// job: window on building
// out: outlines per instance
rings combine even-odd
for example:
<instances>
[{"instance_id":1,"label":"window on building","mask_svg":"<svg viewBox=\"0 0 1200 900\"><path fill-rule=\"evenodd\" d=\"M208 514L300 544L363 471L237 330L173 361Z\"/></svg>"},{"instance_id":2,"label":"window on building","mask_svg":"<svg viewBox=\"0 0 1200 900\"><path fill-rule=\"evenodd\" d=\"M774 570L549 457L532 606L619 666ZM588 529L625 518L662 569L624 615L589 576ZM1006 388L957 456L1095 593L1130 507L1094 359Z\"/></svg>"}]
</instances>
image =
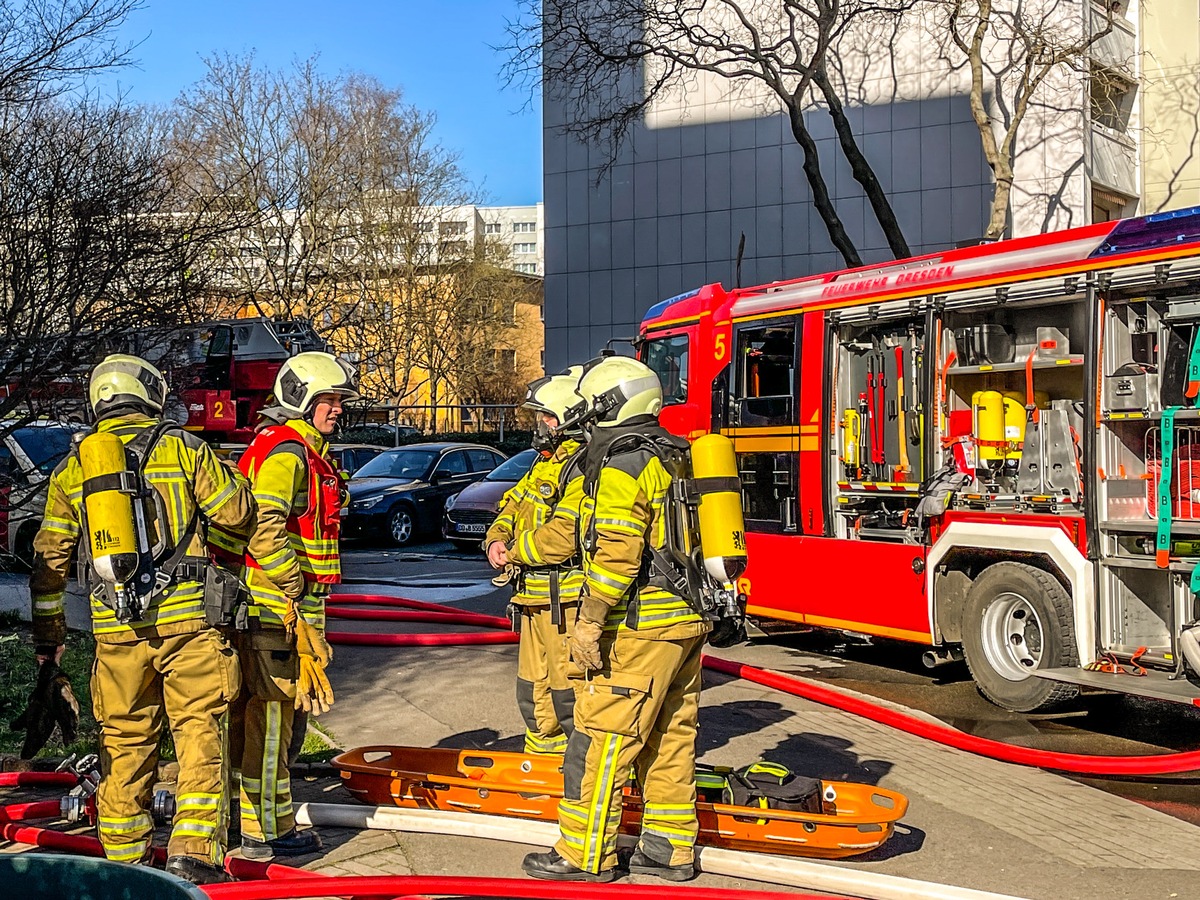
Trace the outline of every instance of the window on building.
<instances>
[{"instance_id":1,"label":"window on building","mask_svg":"<svg viewBox=\"0 0 1200 900\"><path fill-rule=\"evenodd\" d=\"M1119 72L1108 68L1093 66L1090 78L1090 102L1091 116L1093 123L1112 131L1124 134L1128 129L1136 93L1136 85Z\"/></svg>"},{"instance_id":2,"label":"window on building","mask_svg":"<svg viewBox=\"0 0 1200 900\"><path fill-rule=\"evenodd\" d=\"M502 233L503 227L501 223L485 223L484 233L488 235L498 234Z\"/></svg>"},{"instance_id":3,"label":"window on building","mask_svg":"<svg viewBox=\"0 0 1200 900\"><path fill-rule=\"evenodd\" d=\"M1117 220L1132 215L1136 209L1136 200L1119 193L1092 185L1092 223L1099 223Z\"/></svg>"},{"instance_id":4,"label":"window on building","mask_svg":"<svg viewBox=\"0 0 1200 900\"><path fill-rule=\"evenodd\" d=\"M536 233L536 222L515 222L513 225L513 233Z\"/></svg>"},{"instance_id":5,"label":"window on building","mask_svg":"<svg viewBox=\"0 0 1200 900\"><path fill-rule=\"evenodd\" d=\"M494 367L497 372L511 373L516 371L515 350L500 349L495 351L495 357Z\"/></svg>"},{"instance_id":6,"label":"window on building","mask_svg":"<svg viewBox=\"0 0 1200 900\"><path fill-rule=\"evenodd\" d=\"M516 272L527 274L538 274L538 267L536 263L516 263L513 267Z\"/></svg>"},{"instance_id":7,"label":"window on building","mask_svg":"<svg viewBox=\"0 0 1200 900\"><path fill-rule=\"evenodd\" d=\"M416 222L415 228L418 232L425 233L430 233L434 231L434 223L430 221Z\"/></svg>"},{"instance_id":8,"label":"window on building","mask_svg":"<svg viewBox=\"0 0 1200 900\"><path fill-rule=\"evenodd\" d=\"M466 234L467 230L467 222L463 221L454 221L450 222L442 222L439 226L439 233L443 235L457 235Z\"/></svg>"},{"instance_id":9,"label":"window on building","mask_svg":"<svg viewBox=\"0 0 1200 900\"><path fill-rule=\"evenodd\" d=\"M513 244L513 252L519 254L532 254L536 253L536 243L528 242L519 242Z\"/></svg>"}]
</instances>

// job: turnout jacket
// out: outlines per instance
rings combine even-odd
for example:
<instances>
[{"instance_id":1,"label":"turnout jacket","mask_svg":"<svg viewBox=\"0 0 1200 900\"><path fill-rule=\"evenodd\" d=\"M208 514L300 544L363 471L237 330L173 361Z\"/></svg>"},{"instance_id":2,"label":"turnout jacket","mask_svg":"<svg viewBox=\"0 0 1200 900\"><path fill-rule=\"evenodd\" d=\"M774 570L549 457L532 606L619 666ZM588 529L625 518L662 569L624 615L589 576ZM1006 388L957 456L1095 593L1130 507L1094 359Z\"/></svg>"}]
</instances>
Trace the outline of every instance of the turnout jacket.
<instances>
[{"instance_id":1,"label":"turnout jacket","mask_svg":"<svg viewBox=\"0 0 1200 900\"><path fill-rule=\"evenodd\" d=\"M150 453L145 469L145 477L166 503L170 547L178 546L194 517L197 524L186 555L204 557L213 549L239 551L226 543L242 540L253 526L255 509L248 483L238 472L222 463L205 442L186 432L174 429L162 435ZM35 559L30 581L34 641L38 643L59 644L65 639L66 623L63 602L71 556L83 534L83 469L74 451L61 462L49 480L43 522L34 542ZM97 642L117 643L196 632L206 628L202 583L182 578L151 599L140 620L120 625L115 612L94 597L90 600L93 629ZM159 420L138 413L101 420L95 430L116 434L126 445L145 429L159 425ZM97 528L103 523L87 523Z\"/></svg>"},{"instance_id":2,"label":"turnout jacket","mask_svg":"<svg viewBox=\"0 0 1200 900\"><path fill-rule=\"evenodd\" d=\"M569 522L578 523L582 496L582 474L577 465L571 465L582 447L576 440L565 440L549 458L539 456L527 474L502 497L499 513L485 536L485 547L496 541L529 549L518 561L524 566L513 602L526 606L545 606L551 603L551 570L559 567L559 600L564 603L576 602L584 582L583 571L577 566L562 566L578 556L574 527L556 543L539 553L532 543L530 536L556 515Z\"/></svg>"},{"instance_id":3,"label":"turnout jacket","mask_svg":"<svg viewBox=\"0 0 1200 900\"><path fill-rule=\"evenodd\" d=\"M510 558L523 564L563 547L568 540L577 541L582 552L585 583L580 611L582 619L602 623L605 631L658 640L675 640L707 633L711 627L683 597L649 583L650 565L646 547L663 548L666 538L664 513L671 477L655 453L644 446L607 456L609 448L622 436L658 428L655 418L646 416L614 428L597 428L587 448L583 474L577 481L580 500L578 521L572 521L569 512L556 513L546 524L510 549Z\"/></svg>"},{"instance_id":4,"label":"turnout jacket","mask_svg":"<svg viewBox=\"0 0 1200 900\"><path fill-rule=\"evenodd\" d=\"M282 425L271 425L257 436L240 463L249 479L258 508L257 524L247 547L247 582L251 597L249 612L252 626L281 628L289 602L295 602L299 613L312 627L325 628L325 598L340 578L337 519L342 501L340 484L329 484L329 479L339 480L334 469L326 460L327 440L313 425L301 419L290 419ZM265 444L271 448L261 457Z\"/></svg>"}]
</instances>

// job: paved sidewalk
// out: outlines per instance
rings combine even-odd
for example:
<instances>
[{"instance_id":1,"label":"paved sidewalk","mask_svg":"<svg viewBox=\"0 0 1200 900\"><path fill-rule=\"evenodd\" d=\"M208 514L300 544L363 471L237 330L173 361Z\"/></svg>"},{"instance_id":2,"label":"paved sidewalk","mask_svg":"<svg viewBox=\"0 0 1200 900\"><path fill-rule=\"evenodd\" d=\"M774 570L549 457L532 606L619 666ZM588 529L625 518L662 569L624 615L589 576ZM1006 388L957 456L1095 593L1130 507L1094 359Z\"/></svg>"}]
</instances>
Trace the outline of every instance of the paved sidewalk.
<instances>
[{"instance_id":1,"label":"paved sidewalk","mask_svg":"<svg viewBox=\"0 0 1200 900\"><path fill-rule=\"evenodd\" d=\"M1040 900L1194 898L1200 867L1200 828L1049 772L1000 763L944 748L850 715L716 673L706 672L698 747L703 761L736 766L766 756L812 776L875 783L907 794L911 807L894 838L873 853L828 865L952 884ZM511 645L458 648L337 647L330 675L337 692L337 704L321 721L344 747L383 744L520 749L522 729L513 696L517 649ZM325 828L326 853L317 859L297 859L296 864L331 874L419 873L518 877L526 846L461 838ZM293 783L297 801L353 803L337 778L296 773ZM784 647L747 645L720 655L768 668L795 670L803 655ZM498 597L481 595L461 607L498 612ZM436 589L393 591L420 599L438 600ZM696 884L734 886L735 880L702 875ZM0 582L0 609L13 591Z\"/></svg>"}]
</instances>

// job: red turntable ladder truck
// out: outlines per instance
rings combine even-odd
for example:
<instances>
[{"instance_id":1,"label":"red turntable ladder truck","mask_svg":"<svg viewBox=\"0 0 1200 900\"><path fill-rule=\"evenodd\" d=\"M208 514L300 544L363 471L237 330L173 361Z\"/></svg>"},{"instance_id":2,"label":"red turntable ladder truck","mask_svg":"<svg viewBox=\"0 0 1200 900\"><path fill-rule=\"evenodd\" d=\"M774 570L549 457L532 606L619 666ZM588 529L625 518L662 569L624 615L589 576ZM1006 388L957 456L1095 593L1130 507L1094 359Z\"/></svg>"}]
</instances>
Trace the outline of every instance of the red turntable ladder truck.
<instances>
[{"instance_id":1,"label":"red turntable ladder truck","mask_svg":"<svg viewBox=\"0 0 1200 900\"><path fill-rule=\"evenodd\" d=\"M664 425L685 436L717 430L731 436L739 459L751 563L742 584L754 616L928 645L929 664L964 657L982 693L1003 708L1026 712L1059 705L1091 687L1200 705L1200 607L1192 577L1200 556L1200 208L1193 208L731 291L712 284L655 305L642 322L638 353L664 380Z\"/></svg>"}]
</instances>

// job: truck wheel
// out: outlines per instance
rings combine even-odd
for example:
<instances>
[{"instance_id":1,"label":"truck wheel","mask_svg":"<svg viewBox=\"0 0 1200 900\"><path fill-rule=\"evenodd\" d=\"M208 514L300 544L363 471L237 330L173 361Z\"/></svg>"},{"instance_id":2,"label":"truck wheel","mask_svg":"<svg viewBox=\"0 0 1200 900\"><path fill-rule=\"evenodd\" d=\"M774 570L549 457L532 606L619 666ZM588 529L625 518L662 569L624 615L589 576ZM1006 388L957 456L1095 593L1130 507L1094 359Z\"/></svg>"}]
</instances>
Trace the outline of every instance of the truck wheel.
<instances>
[{"instance_id":1,"label":"truck wheel","mask_svg":"<svg viewBox=\"0 0 1200 900\"><path fill-rule=\"evenodd\" d=\"M1031 712L1058 706L1078 696L1078 686L1038 678L1032 673L1037 669L1078 665L1070 597L1054 576L1026 564L1002 561L987 568L976 580L966 598L962 634L965 660L981 694L998 706L1016 712Z\"/></svg>"},{"instance_id":2,"label":"truck wheel","mask_svg":"<svg viewBox=\"0 0 1200 900\"><path fill-rule=\"evenodd\" d=\"M389 516L389 536L393 544L399 547L408 545L412 541L415 531L415 522L411 508L404 504L398 504L391 512Z\"/></svg>"}]
</instances>

